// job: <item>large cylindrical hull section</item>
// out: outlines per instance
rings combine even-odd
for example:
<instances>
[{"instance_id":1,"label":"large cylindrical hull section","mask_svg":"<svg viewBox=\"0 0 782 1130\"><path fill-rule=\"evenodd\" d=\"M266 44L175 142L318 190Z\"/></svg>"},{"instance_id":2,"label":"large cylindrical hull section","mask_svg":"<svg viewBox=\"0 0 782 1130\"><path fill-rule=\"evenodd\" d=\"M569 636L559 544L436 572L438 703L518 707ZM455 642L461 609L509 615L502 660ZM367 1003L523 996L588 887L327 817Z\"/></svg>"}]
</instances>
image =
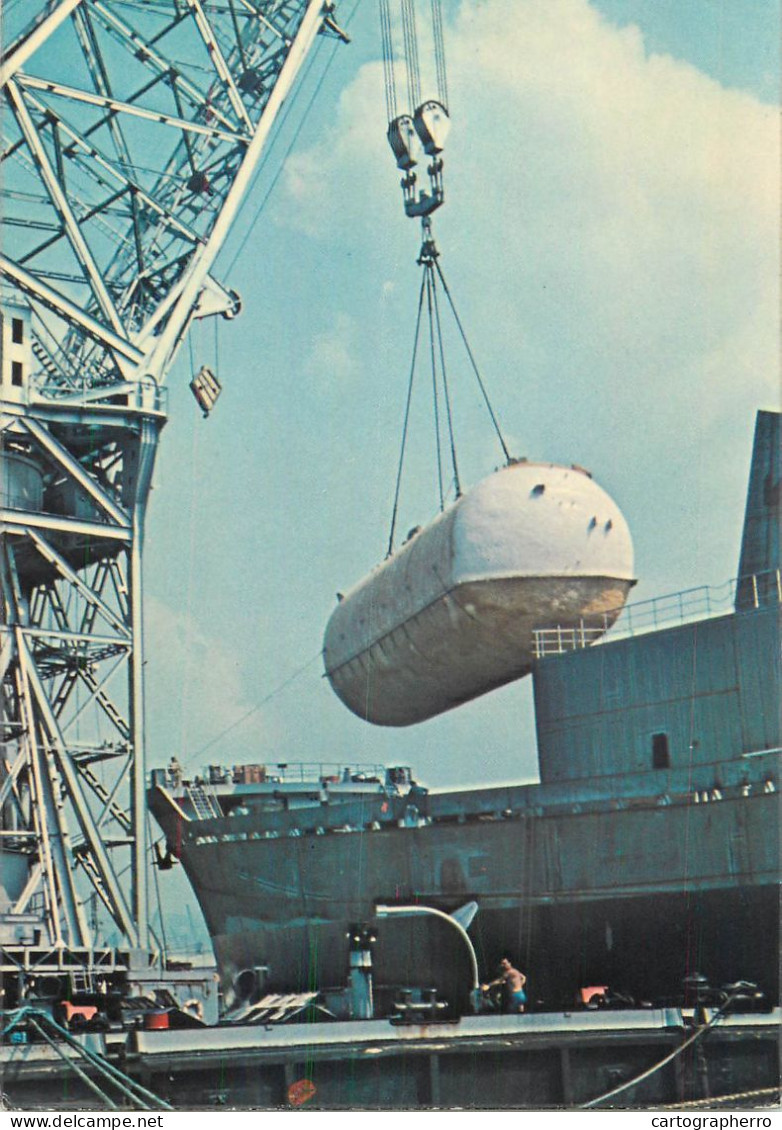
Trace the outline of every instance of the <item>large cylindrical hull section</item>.
<instances>
[{"instance_id":1,"label":"large cylindrical hull section","mask_svg":"<svg viewBox=\"0 0 782 1130\"><path fill-rule=\"evenodd\" d=\"M379 725L404 726L426 720L528 674L533 664L535 629L552 625L572 627L585 620L592 625L598 615L603 630L615 622L632 582L608 578L536 578L515 577L465 583L444 594L344 664L328 673L336 694L357 715Z\"/></svg>"},{"instance_id":2,"label":"large cylindrical hull section","mask_svg":"<svg viewBox=\"0 0 782 1130\"><path fill-rule=\"evenodd\" d=\"M327 626L323 649L326 672L335 692L355 714L378 725L403 726L425 720L529 673L532 665L537 630L588 628L591 642L618 617L634 578L632 546L626 523L610 497L581 469L518 462L502 469L471 490L340 600Z\"/></svg>"}]
</instances>

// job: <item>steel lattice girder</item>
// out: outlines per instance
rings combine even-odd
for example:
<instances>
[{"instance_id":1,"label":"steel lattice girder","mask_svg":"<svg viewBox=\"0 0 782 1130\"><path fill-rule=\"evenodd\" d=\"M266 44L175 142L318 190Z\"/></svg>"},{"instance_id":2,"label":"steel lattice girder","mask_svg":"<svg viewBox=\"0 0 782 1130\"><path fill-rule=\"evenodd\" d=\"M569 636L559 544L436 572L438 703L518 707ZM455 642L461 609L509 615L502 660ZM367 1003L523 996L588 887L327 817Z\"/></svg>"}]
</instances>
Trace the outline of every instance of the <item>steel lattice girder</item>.
<instances>
[{"instance_id":1,"label":"steel lattice girder","mask_svg":"<svg viewBox=\"0 0 782 1130\"><path fill-rule=\"evenodd\" d=\"M0 800L3 850L29 859L27 879L12 892L11 914L37 912L51 946L95 946L75 871L82 869L128 945L148 949L141 566L145 511L159 433L165 422L162 384L192 317L236 313L239 300L209 273L255 171L270 130L331 5L319 0L151 0L18 2L4 14L2 193L1 304L31 308L31 370L20 387L0 386L0 464L5 484L0 495L0 558L2 713L0 717Z\"/></svg>"},{"instance_id":2,"label":"steel lattice girder","mask_svg":"<svg viewBox=\"0 0 782 1130\"><path fill-rule=\"evenodd\" d=\"M191 316L280 104L320 26L324 4L299 0L250 3L246 0L125 0L121 5L88 0L62 2L37 23L43 5L22 0L4 17L7 48L0 69L5 98L3 163L4 193L3 272L42 315L37 353L49 362L49 384L82 389L145 375L161 381ZM227 313L235 308L236 297L222 291Z\"/></svg>"}]
</instances>

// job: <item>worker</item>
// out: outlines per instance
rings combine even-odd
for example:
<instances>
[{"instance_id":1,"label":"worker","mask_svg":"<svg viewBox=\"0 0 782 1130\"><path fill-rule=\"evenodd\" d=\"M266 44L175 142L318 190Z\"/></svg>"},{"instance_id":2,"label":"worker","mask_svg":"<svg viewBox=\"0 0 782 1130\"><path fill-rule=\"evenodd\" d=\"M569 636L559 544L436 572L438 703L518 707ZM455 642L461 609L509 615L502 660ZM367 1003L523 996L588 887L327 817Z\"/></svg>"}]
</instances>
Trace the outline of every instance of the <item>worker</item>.
<instances>
[{"instance_id":1,"label":"worker","mask_svg":"<svg viewBox=\"0 0 782 1130\"><path fill-rule=\"evenodd\" d=\"M169 763L168 770L171 783L174 787L179 787L182 782L182 768L176 756L172 756Z\"/></svg>"},{"instance_id":2,"label":"worker","mask_svg":"<svg viewBox=\"0 0 782 1130\"><path fill-rule=\"evenodd\" d=\"M524 987L526 983L526 976L513 966L508 957L502 957L500 964L500 975L494 980L481 986L484 993L494 986L503 986L505 995L504 1010L509 1013L524 1013L526 1004L526 993Z\"/></svg>"}]
</instances>

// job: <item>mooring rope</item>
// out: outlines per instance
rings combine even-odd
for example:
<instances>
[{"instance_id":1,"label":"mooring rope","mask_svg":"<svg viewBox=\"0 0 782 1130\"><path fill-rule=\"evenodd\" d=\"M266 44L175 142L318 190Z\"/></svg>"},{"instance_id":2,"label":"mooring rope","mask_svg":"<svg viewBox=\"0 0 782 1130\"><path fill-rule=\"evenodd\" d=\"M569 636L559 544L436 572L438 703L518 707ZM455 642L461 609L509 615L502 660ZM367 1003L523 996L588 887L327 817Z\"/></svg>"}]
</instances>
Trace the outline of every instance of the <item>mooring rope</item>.
<instances>
[{"instance_id":1,"label":"mooring rope","mask_svg":"<svg viewBox=\"0 0 782 1130\"><path fill-rule=\"evenodd\" d=\"M702 1026L682 1044L657 1063L637 1076L587 1103L581 1105L576 1109L583 1110L591 1109L640 1083L680 1056L685 1050L708 1033L719 1020L723 1019L726 1009L735 998L731 996L717 1011L706 1024Z\"/></svg>"},{"instance_id":2,"label":"mooring rope","mask_svg":"<svg viewBox=\"0 0 782 1130\"><path fill-rule=\"evenodd\" d=\"M43 1036L48 1044L55 1046L43 1027L51 1029L63 1039L65 1043L86 1060L109 1082L115 1086L123 1095L142 1109L151 1106L156 1109L174 1111L172 1106L110 1063L103 1057L85 1047L76 1040L73 1035L54 1020L48 1013L30 1006L24 1006L11 1015L11 1022L3 1028L0 1034L4 1036L22 1023L27 1021ZM69 1060L63 1051L55 1048L57 1052L79 1076L84 1077L84 1073L73 1060ZM94 1085L85 1079L92 1090L96 1090L113 1110L117 1106Z\"/></svg>"},{"instance_id":3,"label":"mooring rope","mask_svg":"<svg viewBox=\"0 0 782 1130\"><path fill-rule=\"evenodd\" d=\"M660 1110L673 1110L707 1108L720 1104L742 1101L750 1099L767 1098L771 1099L780 1095L780 1086L775 1086L701 1099L684 1101L676 1104L666 1104L659 1107Z\"/></svg>"}]
</instances>

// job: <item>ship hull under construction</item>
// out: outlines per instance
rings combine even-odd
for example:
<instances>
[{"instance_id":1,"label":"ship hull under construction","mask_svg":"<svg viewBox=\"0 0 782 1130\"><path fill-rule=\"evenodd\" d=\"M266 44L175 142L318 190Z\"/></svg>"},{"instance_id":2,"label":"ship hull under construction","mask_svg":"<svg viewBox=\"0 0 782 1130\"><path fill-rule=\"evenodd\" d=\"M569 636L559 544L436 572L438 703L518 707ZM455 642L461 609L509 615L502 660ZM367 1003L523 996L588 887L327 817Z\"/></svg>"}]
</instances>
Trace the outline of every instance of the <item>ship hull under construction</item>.
<instances>
[{"instance_id":1,"label":"ship hull under construction","mask_svg":"<svg viewBox=\"0 0 782 1130\"><path fill-rule=\"evenodd\" d=\"M753 775L711 786L596 802L544 799L545 785L431 797L437 815L417 828L380 823L384 814L365 810L362 831L302 829L302 835L226 842L222 835L241 836L242 816L234 818L227 834L210 822L188 829L181 856L207 919L226 988L245 970L267 966L267 984L290 990L343 985L349 973L346 935L355 924L373 922L376 903L413 903L451 911L473 899L480 907L471 931L483 971L491 971L505 951L529 972L532 1000L550 1007L568 1007L581 985L608 985L639 1000L675 999L685 977L702 970L714 984L750 979L775 996L778 959L778 800L766 768L757 763ZM438 918L387 920L380 925L374 959L377 986L432 985L453 1000L468 983L467 955L459 936Z\"/></svg>"},{"instance_id":2,"label":"ship hull under construction","mask_svg":"<svg viewBox=\"0 0 782 1130\"><path fill-rule=\"evenodd\" d=\"M167 837L170 854L181 859L206 917L229 1001L246 970L277 990L345 985L348 973L348 933L365 924L378 934L373 956L377 989L430 985L463 1010L469 1005L469 951L458 931L437 913L406 918L401 908L413 906L451 913L472 901L479 907L469 929L485 977L506 952L527 973L533 1006L566 1008L585 987L603 985L636 1002L681 1000L682 982L699 974L715 985L750 980L772 1001L778 992L780 674L779 414L759 413L740 562L732 612L700 617L538 659L533 669L540 783L435 794L396 778L359 785L359 778L322 776L306 794L271 782L215 784L205 808L203 783L154 781L149 802ZM378 904L396 907L395 915L378 920Z\"/></svg>"}]
</instances>

